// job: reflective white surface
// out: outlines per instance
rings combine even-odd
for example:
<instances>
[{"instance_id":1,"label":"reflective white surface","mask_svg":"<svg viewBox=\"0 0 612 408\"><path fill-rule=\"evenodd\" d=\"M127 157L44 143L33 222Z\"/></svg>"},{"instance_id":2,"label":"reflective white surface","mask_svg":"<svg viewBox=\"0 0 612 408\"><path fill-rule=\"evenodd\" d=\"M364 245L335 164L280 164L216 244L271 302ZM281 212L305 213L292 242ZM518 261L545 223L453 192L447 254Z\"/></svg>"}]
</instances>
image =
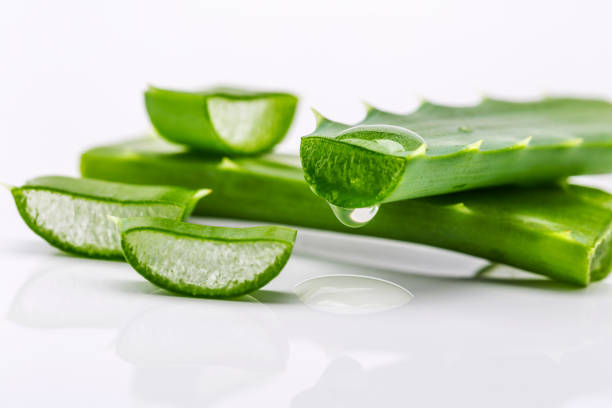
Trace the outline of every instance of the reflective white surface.
<instances>
[{"instance_id":1,"label":"reflective white surface","mask_svg":"<svg viewBox=\"0 0 612 408\"><path fill-rule=\"evenodd\" d=\"M606 407L612 404L612 283L608 280L585 289L575 289L502 266L490 268L481 260L427 247L303 230L294 255L281 275L262 290L233 301L218 301L174 296L149 284L122 262L86 260L60 253L32 234L19 219L8 194L3 194L0 203L4 226L0 241L0 310L0 406L230 407L253 406L284 407L370 407L376 404L387 406L470 406ZM414 293L412 301L394 309L370 314L338 314L314 309L303 304L294 292L295 285L308 279L330 274L368 276L392 282ZM328 259L341 251L344 258L354 256L355 263ZM198 218L192 221L218 224L223 221Z\"/></svg>"}]
</instances>

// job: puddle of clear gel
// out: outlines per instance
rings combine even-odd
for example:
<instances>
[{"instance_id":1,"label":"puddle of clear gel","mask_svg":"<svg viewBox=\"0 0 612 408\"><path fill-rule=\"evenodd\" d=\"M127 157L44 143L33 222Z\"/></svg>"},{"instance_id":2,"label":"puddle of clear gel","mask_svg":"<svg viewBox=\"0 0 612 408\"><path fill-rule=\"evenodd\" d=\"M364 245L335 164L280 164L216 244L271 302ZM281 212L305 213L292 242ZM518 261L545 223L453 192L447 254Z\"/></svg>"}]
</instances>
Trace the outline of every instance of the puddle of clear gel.
<instances>
[{"instance_id":1,"label":"puddle of clear gel","mask_svg":"<svg viewBox=\"0 0 612 408\"><path fill-rule=\"evenodd\" d=\"M371 221L377 213L380 205L375 205L370 207L360 208L345 208L336 206L332 204L329 204L334 214L340 222L346 226L353 228L362 227Z\"/></svg>"},{"instance_id":2,"label":"puddle of clear gel","mask_svg":"<svg viewBox=\"0 0 612 408\"><path fill-rule=\"evenodd\" d=\"M413 299L414 295L406 289L394 283L382 279L355 275L328 275L309 279L297 284L294 288L294 292L303 303L314 309L331 313L342 314L365 314L381 312L403 306Z\"/></svg>"}]
</instances>

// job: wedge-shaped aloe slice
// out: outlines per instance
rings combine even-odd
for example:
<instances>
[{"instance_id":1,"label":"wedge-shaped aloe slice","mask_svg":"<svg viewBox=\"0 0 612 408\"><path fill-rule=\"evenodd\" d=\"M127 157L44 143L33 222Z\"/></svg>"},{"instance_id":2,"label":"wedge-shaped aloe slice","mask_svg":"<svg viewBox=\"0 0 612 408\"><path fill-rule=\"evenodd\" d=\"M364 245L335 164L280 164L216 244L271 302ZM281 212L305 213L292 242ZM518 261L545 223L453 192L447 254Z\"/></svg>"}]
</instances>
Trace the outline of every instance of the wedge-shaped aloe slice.
<instances>
[{"instance_id":1,"label":"wedge-shaped aloe slice","mask_svg":"<svg viewBox=\"0 0 612 408\"><path fill-rule=\"evenodd\" d=\"M154 186L134 185L90 179L83 179L55 176L37 178L27 182L24 186L10 188L18 209L23 219L32 230L52 245L67 252L86 256L104 258L123 258L120 245L119 235L115 224L108 219L107 214L121 217L140 216L155 216L176 219L183 219L191 213L198 200L211 191L206 189L193 190L169 186Z\"/></svg>"},{"instance_id":2,"label":"wedge-shaped aloe slice","mask_svg":"<svg viewBox=\"0 0 612 408\"><path fill-rule=\"evenodd\" d=\"M234 89L214 89L202 92L181 92L150 87L145 93L145 101L147 110L152 123L159 134L170 141L208 152L236 155L252 155L270 150L283 139L289 128L296 110L297 98L291 94L281 93L253 92Z\"/></svg>"},{"instance_id":3,"label":"wedge-shaped aloe slice","mask_svg":"<svg viewBox=\"0 0 612 408\"><path fill-rule=\"evenodd\" d=\"M201 215L247 219L339 231L421 243L462 252L514 266L574 284L583 285L606 276L612 267L612 247L610 240L612 225L612 195L595 189L573 186L556 186L524 188L506 187L394 202L383 206L374 220L364 228L352 229L338 223L325 202L310 191L295 156L273 155L257 158L228 159L203 157L156 139L145 139L112 146L96 148L83 154L81 164L82 175L134 183L173 184L194 188L206 185L216 192L198 203L195 213Z\"/></svg>"},{"instance_id":4,"label":"wedge-shaped aloe slice","mask_svg":"<svg viewBox=\"0 0 612 408\"><path fill-rule=\"evenodd\" d=\"M612 172L612 104L603 101L574 99L546 99L538 102L520 103L486 99L475 107L450 107L425 103L414 113L401 115L370 108L364 120L355 126L333 122L318 115L318 125L313 133L302 138L300 153L306 179L314 192L335 206L346 208L370 207L386 202L453 192L481 187L517 183L537 183L577 174Z\"/></svg>"},{"instance_id":5,"label":"wedge-shaped aloe slice","mask_svg":"<svg viewBox=\"0 0 612 408\"><path fill-rule=\"evenodd\" d=\"M126 259L135 270L152 283L173 292L192 296L218 298L235 297L251 292L262 287L279 274L289 258L295 241L296 230L290 228L273 226L246 228L235 228L215 227L192 224L162 218L146 217L137 217L118 220L121 233L121 243Z\"/></svg>"}]
</instances>

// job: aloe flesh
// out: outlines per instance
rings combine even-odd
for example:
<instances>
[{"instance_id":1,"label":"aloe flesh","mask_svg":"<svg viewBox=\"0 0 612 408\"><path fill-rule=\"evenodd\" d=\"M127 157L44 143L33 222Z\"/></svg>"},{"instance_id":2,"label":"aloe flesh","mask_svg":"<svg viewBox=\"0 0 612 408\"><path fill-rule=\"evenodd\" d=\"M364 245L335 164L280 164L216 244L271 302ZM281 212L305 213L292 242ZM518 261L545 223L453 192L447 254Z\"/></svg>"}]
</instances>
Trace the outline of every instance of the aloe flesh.
<instances>
[{"instance_id":1,"label":"aloe flesh","mask_svg":"<svg viewBox=\"0 0 612 408\"><path fill-rule=\"evenodd\" d=\"M160 135L170 141L211 153L234 155L254 155L270 150L283 139L289 128L296 110L297 98L287 93L253 92L235 89L216 89L200 92L183 92L150 87L145 93L145 103L151 122Z\"/></svg>"},{"instance_id":2,"label":"aloe flesh","mask_svg":"<svg viewBox=\"0 0 612 408\"><path fill-rule=\"evenodd\" d=\"M370 108L364 120L353 126L331 121L317 114L318 120L317 128L313 133L302 138L300 154L306 180L315 193L333 205L346 208L360 208L406 199L443 194L482 187L520 183L535 184L559 179L570 175L612 172L612 104L597 100L552 98L529 103L511 102L485 99L479 105L471 107L451 107L425 103L413 113L401 115Z\"/></svg>"},{"instance_id":3,"label":"aloe flesh","mask_svg":"<svg viewBox=\"0 0 612 408\"><path fill-rule=\"evenodd\" d=\"M325 201L313 194L304 180L297 156L269 155L258 158L209 158L157 139L149 138L89 150L81 156L81 170L84 176L117 181L147 184L170 184L193 188L208 186L215 192L198 203L194 213L199 215L254 220L360 234L420 243L458 251L514 266L572 284L581 285L604 278L612 267L610 236L612 225L612 195L594 189L570 185L524 188L506 187L394 202L381 207L373 221L361 229L348 228L337 222Z\"/></svg>"},{"instance_id":4,"label":"aloe flesh","mask_svg":"<svg viewBox=\"0 0 612 408\"><path fill-rule=\"evenodd\" d=\"M289 259L296 237L296 230L287 227L275 226L244 228L213 227L187 223L163 218L145 217L126 218L118 221L121 234L121 243L125 257L129 264L145 278L158 286L173 292L196 297L223 298L240 296L261 288L278 275Z\"/></svg>"},{"instance_id":5,"label":"aloe flesh","mask_svg":"<svg viewBox=\"0 0 612 408\"><path fill-rule=\"evenodd\" d=\"M99 180L54 176L36 178L27 182L24 186L10 188L18 210L25 222L33 231L52 245L67 252L84 256L100 258L123 259L117 228L106 216L114 215L123 217L145 215L179 219L184 219L191 213L198 200L209 193L209 189L194 190L171 186L133 185Z\"/></svg>"}]
</instances>

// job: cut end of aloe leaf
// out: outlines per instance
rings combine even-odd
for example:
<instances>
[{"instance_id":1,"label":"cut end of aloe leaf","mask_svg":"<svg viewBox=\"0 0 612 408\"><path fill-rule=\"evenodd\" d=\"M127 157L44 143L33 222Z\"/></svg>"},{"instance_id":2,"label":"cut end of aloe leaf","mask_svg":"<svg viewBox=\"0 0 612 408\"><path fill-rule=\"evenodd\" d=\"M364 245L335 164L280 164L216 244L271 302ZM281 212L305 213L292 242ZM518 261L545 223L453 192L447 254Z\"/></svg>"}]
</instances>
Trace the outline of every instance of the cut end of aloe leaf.
<instances>
[{"instance_id":1,"label":"cut end of aloe leaf","mask_svg":"<svg viewBox=\"0 0 612 408\"><path fill-rule=\"evenodd\" d=\"M305 179L315 193L337 207L350 208L357 208L370 207L380 203L395 190L400 180L406 165L406 159L395 155L382 154L374 149L384 149L389 147L382 144L364 139L356 139L339 140L323 137L309 136L302 138L300 152ZM377 147L369 146L373 144ZM351 165L347 166L348 161Z\"/></svg>"},{"instance_id":2,"label":"cut end of aloe leaf","mask_svg":"<svg viewBox=\"0 0 612 408\"><path fill-rule=\"evenodd\" d=\"M395 189L401 179L408 158L425 155L426 145L422 137L413 131L399 126L385 125L361 125L348 128L340 132L334 138L314 136L302 137L301 156L306 179L315 193L337 207L350 208L372 207L384 201Z\"/></svg>"},{"instance_id":3,"label":"cut end of aloe leaf","mask_svg":"<svg viewBox=\"0 0 612 408\"><path fill-rule=\"evenodd\" d=\"M603 279L608 276L608 275L612 269L612 226L601 237L596 244L592 252L593 254L590 260L589 266L590 274L590 281L598 281Z\"/></svg>"},{"instance_id":4,"label":"cut end of aloe leaf","mask_svg":"<svg viewBox=\"0 0 612 408\"><path fill-rule=\"evenodd\" d=\"M26 224L37 234L54 246L65 251L80 255L102 258L123 258L116 221L121 217L146 216L154 216L181 219L190 213L197 200L198 191L174 187L148 186L133 185L89 179L77 179L66 177L43 177L29 181L24 187L14 188L12 192L19 212Z\"/></svg>"},{"instance_id":5,"label":"cut end of aloe leaf","mask_svg":"<svg viewBox=\"0 0 612 408\"><path fill-rule=\"evenodd\" d=\"M181 92L150 87L145 93L145 102L150 119L159 134L170 141L212 153L234 155L253 155L268 151L283 139L289 128L296 110L297 98L291 94L283 93L253 92L236 89L214 89L202 92Z\"/></svg>"},{"instance_id":6,"label":"cut end of aloe leaf","mask_svg":"<svg viewBox=\"0 0 612 408\"><path fill-rule=\"evenodd\" d=\"M149 281L169 291L190 296L216 298L224 298L240 296L261 288L279 274L288 260L292 250L296 234L295 230L283 227L232 228L206 226L184 223L160 218L141 217L124 220L121 224L121 236L124 253L130 265Z\"/></svg>"}]
</instances>

